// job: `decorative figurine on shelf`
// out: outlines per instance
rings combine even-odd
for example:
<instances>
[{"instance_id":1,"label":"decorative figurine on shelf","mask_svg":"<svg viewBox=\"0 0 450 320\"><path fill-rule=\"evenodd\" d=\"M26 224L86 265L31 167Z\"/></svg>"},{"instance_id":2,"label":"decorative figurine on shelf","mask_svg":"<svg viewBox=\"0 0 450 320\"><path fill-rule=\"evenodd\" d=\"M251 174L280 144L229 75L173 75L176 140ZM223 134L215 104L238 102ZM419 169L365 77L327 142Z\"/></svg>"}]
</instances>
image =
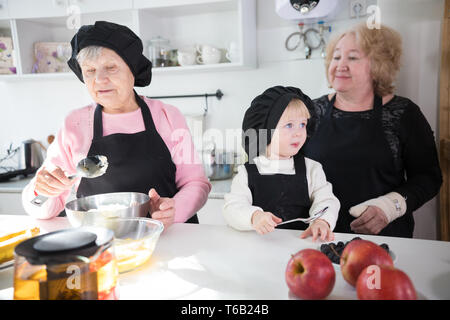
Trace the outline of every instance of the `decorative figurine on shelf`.
<instances>
[{"instance_id":1,"label":"decorative figurine on shelf","mask_svg":"<svg viewBox=\"0 0 450 320\"><path fill-rule=\"evenodd\" d=\"M71 57L71 47L69 42L38 42L34 44L35 54L35 62L32 68L31 73L44 73L65 72L69 72L70 70L67 64L67 60Z\"/></svg>"},{"instance_id":2,"label":"decorative figurine on shelf","mask_svg":"<svg viewBox=\"0 0 450 320\"><path fill-rule=\"evenodd\" d=\"M16 73L16 69L14 65L13 57L12 44L12 39L9 37L0 37L0 74L14 74Z\"/></svg>"}]
</instances>

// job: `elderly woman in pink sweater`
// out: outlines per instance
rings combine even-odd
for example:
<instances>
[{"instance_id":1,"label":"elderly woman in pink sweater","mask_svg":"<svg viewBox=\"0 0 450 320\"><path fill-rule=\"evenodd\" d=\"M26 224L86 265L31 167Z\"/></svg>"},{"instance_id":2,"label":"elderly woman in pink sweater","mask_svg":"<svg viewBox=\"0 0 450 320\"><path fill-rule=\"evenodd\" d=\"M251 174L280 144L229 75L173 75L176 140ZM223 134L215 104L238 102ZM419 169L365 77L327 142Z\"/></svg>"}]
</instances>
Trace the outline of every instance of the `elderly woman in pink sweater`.
<instances>
[{"instance_id":1,"label":"elderly woman in pink sweater","mask_svg":"<svg viewBox=\"0 0 450 320\"><path fill-rule=\"evenodd\" d=\"M60 215L75 183L78 198L96 194L114 192L139 192L148 193L151 199L151 217L161 221L167 229L173 222L189 222L198 223L196 213L205 203L211 188L193 144L184 117L175 107L137 95L133 86L147 86L151 80L151 63L142 53L142 41L127 27L99 20L93 25L82 26L72 40L72 56L68 64L80 80L84 82L95 103L73 111L66 118L63 126L48 150L46 160L35 176L23 191L22 197L24 208L31 216L41 219L47 219ZM109 165L105 174L97 178L89 179L84 178L71 180L68 176L76 173L76 165L83 157L101 155L107 156ZM50 198L39 207L30 203L37 194Z\"/></svg>"}]
</instances>

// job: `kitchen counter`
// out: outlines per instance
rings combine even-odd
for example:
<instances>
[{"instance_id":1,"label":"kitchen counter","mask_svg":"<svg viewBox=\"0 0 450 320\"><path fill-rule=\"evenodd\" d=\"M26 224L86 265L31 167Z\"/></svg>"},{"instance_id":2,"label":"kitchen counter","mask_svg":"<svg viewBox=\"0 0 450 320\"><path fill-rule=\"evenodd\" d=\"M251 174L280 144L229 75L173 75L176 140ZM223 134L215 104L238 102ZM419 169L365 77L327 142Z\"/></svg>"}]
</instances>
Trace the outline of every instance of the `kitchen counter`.
<instances>
[{"instance_id":1,"label":"kitchen counter","mask_svg":"<svg viewBox=\"0 0 450 320\"><path fill-rule=\"evenodd\" d=\"M25 178L18 179L18 177L5 182L0 182L0 215L26 215L25 210L22 205L22 197L21 193L25 186L29 183L33 176L29 176Z\"/></svg>"},{"instance_id":2,"label":"kitchen counter","mask_svg":"<svg viewBox=\"0 0 450 320\"><path fill-rule=\"evenodd\" d=\"M262 237L255 232L240 232L225 226L186 224L175 224L162 234L151 259L141 267L130 272L119 275L120 299L185 299L189 300L204 299L221 300L226 299L265 300L274 300L295 299L289 291L285 281L285 268L291 255L302 249L311 248L318 249L321 243L299 238L300 231L290 230L277 230ZM360 235L364 239L370 240L379 244L387 243L395 254L394 265L407 273L414 285L420 299L450 299L450 242ZM30 217L16 216L0 216L0 226L36 223L43 233L70 226L66 218L55 218L51 220L34 220ZM336 283L328 299L356 299L356 290L343 280L339 266L335 266L336 274ZM0 271L0 299L13 299L13 268ZM348 241L357 235L336 233L336 241Z\"/></svg>"},{"instance_id":3,"label":"kitchen counter","mask_svg":"<svg viewBox=\"0 0 450 320\"><path fill-rule=\"evenodd\" d=\"M17 177L8 181L2 182L0 182L0 192L7 193L21 193L22 191L25 187L31 180L34 176L33 174L33 176L29 176L25 178L21 177L19 180Z\"/></svg>"},{"instance_id":4,"label":"kitchen counter","mask_svg":"<svg viewBox=\"0 0 450 320\"><path fill-rule=\"evenodd\" d=\"M22 205L21 193L24 187L29 183L33 176L29 177L20 179L15 178L5 182L0 182L0 215L8 214L21 215L27 215ZM205 214L208 216L202 218L208 223L216 224L214 223L225 224L225 222L220 217L210 214L210 208L215 211L219 207L223 206L224 195L230 191L232 179L227 179L225 180L215 180L211 181L212 189L208 196L209 200L199 212L200 216Z\"/></svg>"},{"instance_id":5,"label":"kitchen counter","mask_svg":"<svg viewBox=\"0 0 450 320\"><path fill-rule=\"evenodd\" d=\"M24 187L29 183L32 178L32 176L20 179L15 178L5 182L0 182L0 192L9 193L21 193ZM225 194L230 191L232 179L228 179L224 180L216 180L210 181L211 185L212 185L212 189L208 197L212 199L223 199Z\"/></svg>"}]
</instances>

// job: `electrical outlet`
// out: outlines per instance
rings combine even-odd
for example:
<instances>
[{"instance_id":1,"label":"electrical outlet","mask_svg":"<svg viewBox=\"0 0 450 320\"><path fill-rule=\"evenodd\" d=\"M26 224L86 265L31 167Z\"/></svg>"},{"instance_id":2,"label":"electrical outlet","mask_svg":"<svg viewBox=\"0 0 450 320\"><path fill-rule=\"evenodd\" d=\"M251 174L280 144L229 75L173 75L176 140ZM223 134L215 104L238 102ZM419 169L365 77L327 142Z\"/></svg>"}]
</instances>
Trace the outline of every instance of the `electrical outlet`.
<instances>
[{"instance_id":1,"label":"electrical outlet","mask_svg":"<svg viewBox=\"0 0 450 320\"><path fill-rule=\"evenodd\" d=\"M366 14L367 7L366 0L350 0L349 4L350 16L351 18L355 18L365 16Z\"/></svg>"}]
</instances>

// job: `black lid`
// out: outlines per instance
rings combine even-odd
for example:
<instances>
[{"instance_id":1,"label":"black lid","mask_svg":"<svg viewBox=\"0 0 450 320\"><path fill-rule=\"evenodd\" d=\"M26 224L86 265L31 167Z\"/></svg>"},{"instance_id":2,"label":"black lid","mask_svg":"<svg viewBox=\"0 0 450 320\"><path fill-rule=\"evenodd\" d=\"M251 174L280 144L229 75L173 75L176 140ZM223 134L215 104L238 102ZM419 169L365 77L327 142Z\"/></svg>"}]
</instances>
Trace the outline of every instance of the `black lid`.
<instances>
[{"instance_id":1,"label":"black lid","mask_svg":"<svg viewBox=\"0 0 450 320\"><path fill-rule=\"evenodd\" d=\"M84 257L88 258L95 254L102 245L111 245L113 237L113 232L109 229L89 227L76 228L66 229L53 232L32 238L25 241L16 246L15 253L26 258L28 262L35 265L39 265L43 264L48 265L73 262L79 261Z\"/></svg>"}]
</instances>

